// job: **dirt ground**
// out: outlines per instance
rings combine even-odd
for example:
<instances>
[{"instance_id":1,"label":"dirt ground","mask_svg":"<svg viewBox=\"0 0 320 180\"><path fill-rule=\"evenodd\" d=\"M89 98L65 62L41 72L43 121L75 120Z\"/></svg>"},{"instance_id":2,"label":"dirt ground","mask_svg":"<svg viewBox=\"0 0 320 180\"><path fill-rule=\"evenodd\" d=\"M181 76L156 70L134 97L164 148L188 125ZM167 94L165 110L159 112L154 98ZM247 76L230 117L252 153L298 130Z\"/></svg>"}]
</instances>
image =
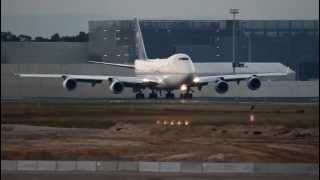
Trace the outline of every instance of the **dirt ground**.
<instances>
[{"instance_id":1,"label":"dirt ground","mask_svg":"<svg viewBox=\"0 0 320 180\"><path fill-rule=\"evenodd\" d=\"M288 162L319 163L319 124L318 105L256 104L252 113L249 104L235 104L195 103L152 104L148 103L134 104L84 104L80 105L68 104L6 103L2 103L1 114L1 159L35 159L66 160L108 160L112 159L123 160L181 161L244 162ZM249 122L251 113L255 116L254 122Z\"/></svg>"}]
</instances>

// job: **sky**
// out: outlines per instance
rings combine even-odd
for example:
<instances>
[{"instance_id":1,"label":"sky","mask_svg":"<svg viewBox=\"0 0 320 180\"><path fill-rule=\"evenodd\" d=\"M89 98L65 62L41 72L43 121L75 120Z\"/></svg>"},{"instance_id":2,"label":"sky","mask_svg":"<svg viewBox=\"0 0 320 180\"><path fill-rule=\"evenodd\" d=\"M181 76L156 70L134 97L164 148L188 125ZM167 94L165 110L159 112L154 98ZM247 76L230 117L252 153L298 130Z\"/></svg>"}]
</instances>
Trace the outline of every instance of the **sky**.
<instances>
[{"instance_id":1,"label":"sky","mask_svg":"<svg viewBox=\"0 0 320 180\"><path fill-rule=\"evenodd\" d=\"M94 20L123 19L132 19L136 17L140 19L208 19L212 20L223 19L230 19L229 8L236 8L240 9L239 19L319 19L319 0L1 0L1 31L10 31L16 34L27 34L33 36L39 36L48 37L57 32L61 35L74 35L81 31L88 32L88 20Z\"/></svg>"}]
</instances>

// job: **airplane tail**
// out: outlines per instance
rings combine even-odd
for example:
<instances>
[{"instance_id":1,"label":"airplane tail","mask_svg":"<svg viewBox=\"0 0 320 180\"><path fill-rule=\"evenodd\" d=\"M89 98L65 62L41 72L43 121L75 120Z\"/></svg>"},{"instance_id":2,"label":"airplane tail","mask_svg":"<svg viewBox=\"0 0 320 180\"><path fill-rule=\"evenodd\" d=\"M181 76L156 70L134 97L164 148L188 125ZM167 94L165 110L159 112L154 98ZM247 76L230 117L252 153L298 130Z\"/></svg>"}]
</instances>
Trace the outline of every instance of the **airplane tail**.
<instances>
[{"instance_id":1,"label":"airplane tail","mask_svg":"<svg viewBox=\"0 0 320 180\"><path fill-rule=\"evenodd\" d=\"M136 23L136 43L137 53L138 59L148 60L146 59L148 59L147 54L146 52L144 43L142 34L140 26L139 21L136 17L135 19Z\"/></svg>"}]
</instances>

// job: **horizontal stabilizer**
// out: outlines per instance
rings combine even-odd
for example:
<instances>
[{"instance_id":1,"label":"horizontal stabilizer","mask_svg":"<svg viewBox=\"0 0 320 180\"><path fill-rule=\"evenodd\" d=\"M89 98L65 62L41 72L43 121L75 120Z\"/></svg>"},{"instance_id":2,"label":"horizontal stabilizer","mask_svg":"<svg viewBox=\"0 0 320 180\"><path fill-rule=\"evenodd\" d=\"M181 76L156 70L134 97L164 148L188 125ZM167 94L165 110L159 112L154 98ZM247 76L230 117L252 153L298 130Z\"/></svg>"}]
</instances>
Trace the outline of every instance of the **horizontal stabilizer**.
<instances>
[{"instance_id":1,"label":"horizontal stabilizer","mask_svg":"<svg viewBox=\"0 0 320 180\"><path fill-rule=\"evenodd\" d=\"M135 66L134 65L124 64L109 63L105 62L92 61L88 61L88 63L101 64L113 66L123 67L126 68L135 69Z\"/></svg>"}]
</instances>

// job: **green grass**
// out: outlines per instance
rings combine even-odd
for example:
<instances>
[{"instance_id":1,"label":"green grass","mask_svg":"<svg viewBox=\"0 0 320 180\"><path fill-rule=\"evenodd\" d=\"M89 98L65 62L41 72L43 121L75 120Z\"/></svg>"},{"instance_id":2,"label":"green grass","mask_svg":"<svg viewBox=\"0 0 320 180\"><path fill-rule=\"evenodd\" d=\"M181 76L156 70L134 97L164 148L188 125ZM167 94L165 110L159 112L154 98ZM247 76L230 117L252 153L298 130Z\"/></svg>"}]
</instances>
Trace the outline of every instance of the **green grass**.
<instances>
[{"instance_id":1,"label":"green grass","mask_svg":"<svg viewBox=\"0 0 320 180\"><path fill-rule=\"evenodd\" d=\"M92 121L88 120L65 119L42 119L38 120L36 119L32 119L30 120L10 120L10 121L3 124L20 124L36 126L58 127L71 128L92 128L103 129L107 129L115 125L115 122L111 121L100 121L96 120Z\"/></svg>"},{"instance_id":2,"label":"green grass","mask_svg":"<svg viewBox=\"0 0 320 180\"><path fill-rule=\"evenodd\" d=\"M192 121L192 125L196 126L207 125L221 126L230 124L239 125L245 125L249 124L249 120L250 111L248 105L239 104L201 104L197 105L187 104L106 104L58 104L44 104L40 105L36 103L2 103L1 112L1 124L24 124L38 126L86 128L95 128L104 129L109 128L117 122L134 123L132 124L143 123L153 124L158 120L187 120ZM315 127L319 125L318 105L309 106L305 105L257 105L254 112L257 120L255 125L264 126L268 125L305 128L308 127Z\"/></svg>"}]
</instances>

